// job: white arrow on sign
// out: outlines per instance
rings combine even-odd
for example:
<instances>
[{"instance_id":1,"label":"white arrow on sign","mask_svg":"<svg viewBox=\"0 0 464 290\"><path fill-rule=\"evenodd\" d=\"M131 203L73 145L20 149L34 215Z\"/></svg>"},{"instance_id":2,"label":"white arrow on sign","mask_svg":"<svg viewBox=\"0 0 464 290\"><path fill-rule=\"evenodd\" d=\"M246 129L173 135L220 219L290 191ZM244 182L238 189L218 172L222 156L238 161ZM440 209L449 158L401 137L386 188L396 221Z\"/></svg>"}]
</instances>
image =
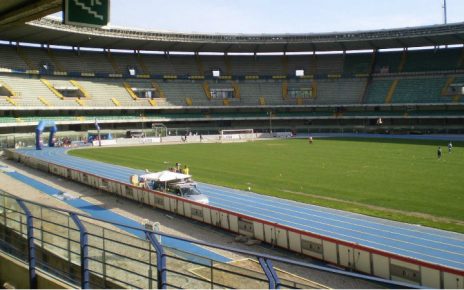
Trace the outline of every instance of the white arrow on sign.
<instances>
[{"instance_id":1,"label":"white arrow on sign","mask_svg":"<svg viewBox=\"0 0 464 290\"><path fill-rule=\"evenodd\" d=\"M74 3L79 6L84 10L85 10L90 14L91 14L96 18L102 20L103 20L103 15L98 14L96 11L92 10L92 8L88 6L84 3L82 3L78 0L74 0ZM101 0L92 0L91 2L91 6L95 6L96 5L100 6L102 5Z\"/></svg>"}]
</instances>

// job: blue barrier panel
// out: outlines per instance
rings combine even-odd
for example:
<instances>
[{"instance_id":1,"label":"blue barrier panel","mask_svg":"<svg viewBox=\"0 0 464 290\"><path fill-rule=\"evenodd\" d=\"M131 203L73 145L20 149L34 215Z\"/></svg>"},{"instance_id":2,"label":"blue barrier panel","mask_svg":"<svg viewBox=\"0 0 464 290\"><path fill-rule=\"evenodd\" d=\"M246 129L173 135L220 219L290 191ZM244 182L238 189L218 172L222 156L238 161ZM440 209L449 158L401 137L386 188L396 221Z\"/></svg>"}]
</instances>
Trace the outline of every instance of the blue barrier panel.
<instances>
[{"instance_id":1,"label":"blue barrier panel","mask_svg":"<svg viewBox=\"0 0 464 290\"><path fill-rule=\"evenodd\" d=\"M160 289L166 289L167 287L166 270L167 272L166 265L166 257L163 248L156 238L153 232L145 232L148 239L155 248L157 252L157 288Z\"/></svg>"},{"instance_id":2,"label":"blue barrier panel","mask_svg":"<svg viewBox=\"0 0 464 290\"><path fill-rule=\"evenodd\" d=\"M88 254L88 242L87 231L85 227L80 220L76 214L72 213L70 213L71 218L79 229L80 234L81 264L81 288L84 289L89 289L90 287L90 278L88 264L89 259Z\"/></svg>"},{"instance_id":3,"label":"blue barrier panel","mask_svg":"<svg viewBox=\"0 0 464 290\"><path fill-rule=\"evenodd\" d=\"M35 267L36 267L36 261L35 248L33 230L33 217L31 213L22 200L16 199L17 202L24 212L26 216L27 228L28 255L29 269L29 287L32 289L37 289L37 279Z\"/></svg>"}]
</instances>

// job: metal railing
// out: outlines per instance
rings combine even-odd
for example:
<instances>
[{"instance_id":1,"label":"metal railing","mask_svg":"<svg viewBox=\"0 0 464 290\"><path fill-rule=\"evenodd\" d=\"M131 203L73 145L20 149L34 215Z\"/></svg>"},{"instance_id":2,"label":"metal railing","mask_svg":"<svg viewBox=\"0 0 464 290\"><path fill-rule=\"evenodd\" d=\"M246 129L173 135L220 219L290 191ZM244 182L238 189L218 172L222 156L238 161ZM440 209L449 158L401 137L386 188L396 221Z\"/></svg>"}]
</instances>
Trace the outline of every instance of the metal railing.
<instances>
[{"instance_id":1,"label":"metal railing","mask_svg":"<svg viewBox=\"0 0 464 290\"><path fill-rule=\"evenodd\" d=\"M0 192L0 250L14 257L28 265L30 288L37 288L37 268L75 287L88 288L267 288L327 288L323 284L316 282L323 272L325 281L330 281L334 277L348 279L355 288L362 283L371 283L371 288L387 287L392 288L407 288L416 286L302 262L214 244L206 242L201 242L149 230L142 227L138 228L101 219L93 218L87 215L18 198L7 193ZM229 256L247 258L226 263L162 245L161 239L178 239ZM124 232L124 228L141 233L137 236Z\"/></svg>"},{"instance_id":2,"label":"metal railing","mask_svg":"<svg viewBox=\"0 0 464 290\"><path fill-rule=\"evenodd\" d=\"M196 43L200 42L213 43L228 43L233 44L260 43L265 46L268 43L297 43L306 42L310 43L348 41L355 41L385 39L405 38L429 36L432 37L445 34L460 33L464 32L464 25L460 23L441 25L417 26L419 27L359 31L345 32L323 33L275 34L223 34L217 33L213 34L197 33L167 32L161 32L128 28L111 27L106 29L68 25L61 24L63 22L50 18L44 18L29 22L30 25L37 27L56 29L92 35L112 37L122 37L136 40L167 41L176 41Z\"/></svg>"}]
</instances>

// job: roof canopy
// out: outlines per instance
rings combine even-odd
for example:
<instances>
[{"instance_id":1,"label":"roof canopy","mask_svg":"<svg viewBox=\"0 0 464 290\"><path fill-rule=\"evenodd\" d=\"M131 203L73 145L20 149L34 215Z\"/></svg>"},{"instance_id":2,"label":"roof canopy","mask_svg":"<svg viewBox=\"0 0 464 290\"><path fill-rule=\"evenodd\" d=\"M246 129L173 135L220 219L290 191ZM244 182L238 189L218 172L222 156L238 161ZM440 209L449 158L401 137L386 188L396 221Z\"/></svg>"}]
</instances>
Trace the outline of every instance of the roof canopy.
<instances>
[{"instance_id":1,"label":"roof canopy","mask_svg":"<svg viewBox=\"0 0 464 290\"><path fill-rule=\"evenodd\" d=\"M464 44L464 22L445 25L438 25L396 29L329 33L289 34L213 34L179 33L147 31L121 28L94 28L63 25L60 21L48 18L44 18L24 24L13 26L0 31L0 39L15 42L24 42L66 46L117 49L163 51L210 52L292 52L315 51L335 51L379 49Z\"/></svg>"},{"instance_id":2,"label":"roof canopy","mask_svg":"<svg viewBox=\"0 0 464 290\"><path fill-rule=\"evenodd\" d=\"M21 23L39 18L57 12L61 10L63 0L0 0L0 29L4 26L16 24Z\"/></svg>"}]
</instances>

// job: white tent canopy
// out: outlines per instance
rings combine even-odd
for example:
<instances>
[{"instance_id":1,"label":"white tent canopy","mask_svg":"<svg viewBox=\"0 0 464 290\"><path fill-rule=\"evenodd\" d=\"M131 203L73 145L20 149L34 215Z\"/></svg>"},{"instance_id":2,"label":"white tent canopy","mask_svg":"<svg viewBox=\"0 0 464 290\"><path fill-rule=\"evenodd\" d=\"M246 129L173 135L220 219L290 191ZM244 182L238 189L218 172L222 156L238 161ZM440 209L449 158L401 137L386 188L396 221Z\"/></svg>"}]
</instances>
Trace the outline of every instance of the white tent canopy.
<instances>
[{"instance_id":1,"label":"white tent canopy","mask_svg":"<svg viewBox=\"0 0 464 290\"><path fill-rule=\"evenodd\" d=\"M165 170L160 172L146 174L139 176L142 178L146 180L153 180L161 182L167 182L177 180L183 180L189 178L191 178L191 175L188 175L169 171Z\"/></svg>"}]
</instances>

